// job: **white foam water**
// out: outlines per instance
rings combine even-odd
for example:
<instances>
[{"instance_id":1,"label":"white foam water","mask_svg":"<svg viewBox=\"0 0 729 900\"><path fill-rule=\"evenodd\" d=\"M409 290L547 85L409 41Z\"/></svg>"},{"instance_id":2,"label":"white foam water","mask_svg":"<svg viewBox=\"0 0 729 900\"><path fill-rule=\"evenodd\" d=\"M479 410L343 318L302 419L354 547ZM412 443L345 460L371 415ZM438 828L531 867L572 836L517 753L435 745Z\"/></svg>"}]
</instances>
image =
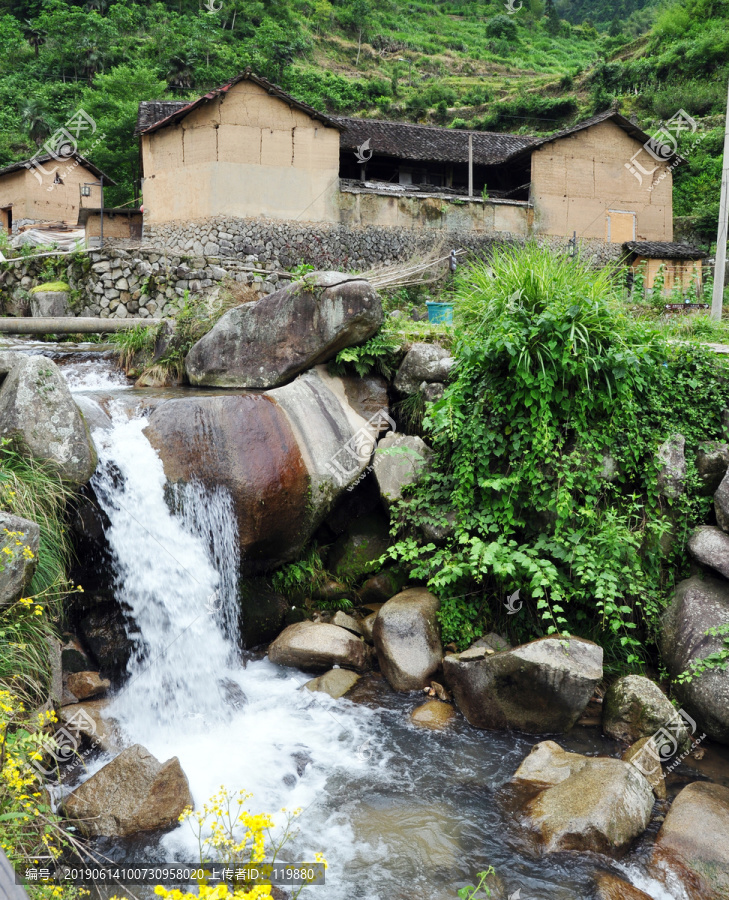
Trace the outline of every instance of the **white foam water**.
<instances>
[{"instance_id":1,"label":"white foam water","mask_svg":"<svg viewBox=\"0 0 729 900\"><path fill-rule=\"evenodd\" d=\"M65 378L72 393L107 391L111 389L115 390L132 387L132 383L125 375L114 360L105 358L98 359L85 359L69 362L62 362L60 369Z\"/></svg>"},{"instance_id":2,"label":"white foam water","mask_svg":"<svg viewBox=\"0 0 729 900\"><path fill-rule=\"evenodd\" d=\"M327 813L327 781L333 774L365 770L371 762L358 750L368 738L374 712L300 690L307 677L262 660L243 666L236 646L238 557L238 535L231 498L224 490L192 485L171 490L167 487L161 460L144 435L145 418L126 418L120 408L112 409L112 428L93 431L100 462L92 484L110 523L106 535L114 561L117 600L127 607L136 626L134 653L128 668L128 678L107 712L119 721L127 741L141 743L161 761L177 755L189 780L197 808L222 787L253 792L251 811L276 813L278 823L283 821L282 809L303 808L297 845L285 857L310 861L316 851L324 852L330 863L329 884L316 890L322 900L347 896L342 871L352 853L353 839L348 827ZM194 862L198 842L185 824L162 839L168 857Z\"/></svg>"}]
</instances>

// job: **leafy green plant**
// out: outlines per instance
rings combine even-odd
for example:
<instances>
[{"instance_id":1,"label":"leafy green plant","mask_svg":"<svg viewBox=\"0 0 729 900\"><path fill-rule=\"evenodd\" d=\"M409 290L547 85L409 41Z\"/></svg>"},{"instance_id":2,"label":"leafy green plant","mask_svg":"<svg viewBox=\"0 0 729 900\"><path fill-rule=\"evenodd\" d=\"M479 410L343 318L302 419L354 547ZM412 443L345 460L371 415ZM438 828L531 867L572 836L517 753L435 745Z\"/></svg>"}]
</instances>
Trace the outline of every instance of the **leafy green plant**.
<instances>
[{"instance_id":1,"label":"leafy green plant","mask_svg":"<svg viewBox=\"0 0 729 900\"><path fill-rule=\"evenodd\" d=\"M489 898L492 892L486 883L488 878L494 875L496 870L490 865L486 871L477 874L479 880L477 885L468 885L458 890L457 894L460 900L473 900L482 889Z\"/></svg>"},{"instance_id":2,"label":"leafy green plant","mask_svg":"<svg viewBox=\"0 0 729 900\"><path fill-rule=\"evenodd\" d=\"M365 343L357 347L349 347L341 350L329 365L329 371L334 375L344 375L353 372L362 377L374 372L386 378L390 378L396 370L403 355L402 342L397 335L383 329L376 335Z\"/></svg>"},{"instance_id":3,"label":"leafy green plant","mask_svg":"<svg viewBox=\"0 0 729 900\"><path fill-rule=\"evenodd\" d=\"M689 566L683 550L687 531L705 518L710 504L701 494L691 452L702 440L721 438L723 365L699 346L671 344L647 324L626 316L620 287L607 271L593 272L585 262L533 246L495 253L488 268L480 264L461 276L455 296L458 330L455 343L456 379L425 415L424 430L435 451L432 469L392 513L395 543L388 554L408 565L411 578L423 580L440 596L444 640L466 645L494 621L507 594L519 587L533 635L572 633L596 639L605 647L609 667L640 667L673 578ZM685 495L670 502L660 495L656 483L658 447L675 432L686 436L688 475ZM438 547L422 538L419 525L444 506L456 513L452 536ZM676 536L668 558L662 547L671 528Z\"/></svg>"}]
</instances>

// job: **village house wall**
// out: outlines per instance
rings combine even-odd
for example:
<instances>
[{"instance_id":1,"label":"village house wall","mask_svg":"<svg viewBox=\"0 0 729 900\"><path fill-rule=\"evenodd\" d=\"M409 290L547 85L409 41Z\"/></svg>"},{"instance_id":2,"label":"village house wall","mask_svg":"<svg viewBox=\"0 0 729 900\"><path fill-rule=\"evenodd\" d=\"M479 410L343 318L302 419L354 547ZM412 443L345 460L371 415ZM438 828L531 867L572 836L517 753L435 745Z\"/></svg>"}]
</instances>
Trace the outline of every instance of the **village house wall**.
<instances>
[{"instance_id":1,"label":"village house wall","mask_svg":"<svg viewBox=\"0 0 729 900\"><path fill-rule=\"evenodd\" d=\"M337 222L336 200L339 164L339 131L270 96L258 84L245 80L234 85L226 94L193 110L178 123L141 136L143 160L145 222L151 225L175 221L197 220L217 215L264 216L280 219Z\"/></svg>"},{"instance_id":2,"label":"village house wall","mask_svg":"<svg viewBox=\"0 0 729 900\"><path fill-rule=\"evenodd\" d=\"M673 241L672 204L672 176L666 164L660 163L652 176L644 176L642 185L625 166L642 145L613 122L605 121L537 148L531 156L531 200L534 205L535 232L547 235L570 235L575 231L579 237L608 240L607 226L608 214L612 210L610 241L618 243L628 240ZM625 218L619 214L635 213L635 235L627 232ZM646 152L640 157L646 169L656 164Z\"/></svg>"},{"instance_id":3,"label":"village house wall","mask_svg":"<svg viewBox=\"0 0 729 900\"><path fill-rule=\"evenodd\" d=\"M73 159L63 161L53 161L42 164L48 175L39 170L23 169L0 177L0 209L12 206L12 229L15 234L22 225L46 222L61 222L71 226L76 226L81 201L86 206L101 206L100 187L91 186L91 196L82 198L80 192L81 183L98 181L97 177ZM54 171L58 172L64 184L54 184Z\"/></svg>"}]
</instances>

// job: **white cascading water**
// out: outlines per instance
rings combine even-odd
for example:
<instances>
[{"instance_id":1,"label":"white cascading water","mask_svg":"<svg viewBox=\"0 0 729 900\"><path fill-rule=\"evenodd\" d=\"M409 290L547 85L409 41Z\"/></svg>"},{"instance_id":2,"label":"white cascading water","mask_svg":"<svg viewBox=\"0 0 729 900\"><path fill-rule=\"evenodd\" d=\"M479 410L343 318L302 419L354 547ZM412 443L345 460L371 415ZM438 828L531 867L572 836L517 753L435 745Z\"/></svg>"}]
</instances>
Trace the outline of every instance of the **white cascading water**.
<instances>
[{"instance_id":1,"label":"white cascading water","mask_svg":"<svg viewBox=\"0 0 729 900\"><path fill-rule=\"evenodd\" d=\"M367 740L374 713L363 707L343 708L325 695L300 691L307 677L280 670L264 659L242 666L234 638L237 619L238 535L231 499L224 490L191 485L170 492L161 461L144 434L146 418L128 417L112 405L112 428L93 431L100 462L92 483L100 504L110 521L106 535L114 560L117 599L127 606L137 627L136 649L128 668L128 679L107 710L120 724L127 743L140 742L161 761L177 755L189 781L198 808L222 786L253 792L250 810L280 814L281 808L303 808L300 839L285 857L312 861L314 852L323 851L330 862L326 887L317 889L318 898L348 896L342 880L335 877L353 854L354 843L348 825L326 810L328 780L333 774L366 770L371 764L372 740L365 753L357 752ZM169 859L195 861L197 846L190 829L184 825L162 839Z\"/></svg>"}]
</instances>

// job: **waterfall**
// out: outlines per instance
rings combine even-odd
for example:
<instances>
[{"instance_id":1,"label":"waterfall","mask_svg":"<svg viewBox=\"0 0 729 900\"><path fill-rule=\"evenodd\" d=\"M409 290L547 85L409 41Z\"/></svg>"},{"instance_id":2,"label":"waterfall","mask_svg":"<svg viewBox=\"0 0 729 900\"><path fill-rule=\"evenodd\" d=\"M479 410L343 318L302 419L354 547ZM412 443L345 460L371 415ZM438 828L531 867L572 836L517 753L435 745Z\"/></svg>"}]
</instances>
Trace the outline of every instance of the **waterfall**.
<instances>
[{"instance_id":1,"label":"waterfall","mask_svg":"<svg viewBox=\"0 0 729 900\"><path fill-rule=\"evenodd\" d=\"M114 715L121 720L134 719L136 731L148 734L191 718L210 719L230 714L230 682L239 666L232 637L237 619L237 574L239 566L237 527L231 497L221 488L209 491L197 483L179 487L170 492L174 513L169 510L166 481L161 460L144 435L146 418L126 418L117 410L110 429L94 432L100 462L92 483L97 499L110 522L106 536L113 556L116 599L128 610L136 626L133 654L128 666L128 680L114 702Z\"/></svg>"}]
</instances>

